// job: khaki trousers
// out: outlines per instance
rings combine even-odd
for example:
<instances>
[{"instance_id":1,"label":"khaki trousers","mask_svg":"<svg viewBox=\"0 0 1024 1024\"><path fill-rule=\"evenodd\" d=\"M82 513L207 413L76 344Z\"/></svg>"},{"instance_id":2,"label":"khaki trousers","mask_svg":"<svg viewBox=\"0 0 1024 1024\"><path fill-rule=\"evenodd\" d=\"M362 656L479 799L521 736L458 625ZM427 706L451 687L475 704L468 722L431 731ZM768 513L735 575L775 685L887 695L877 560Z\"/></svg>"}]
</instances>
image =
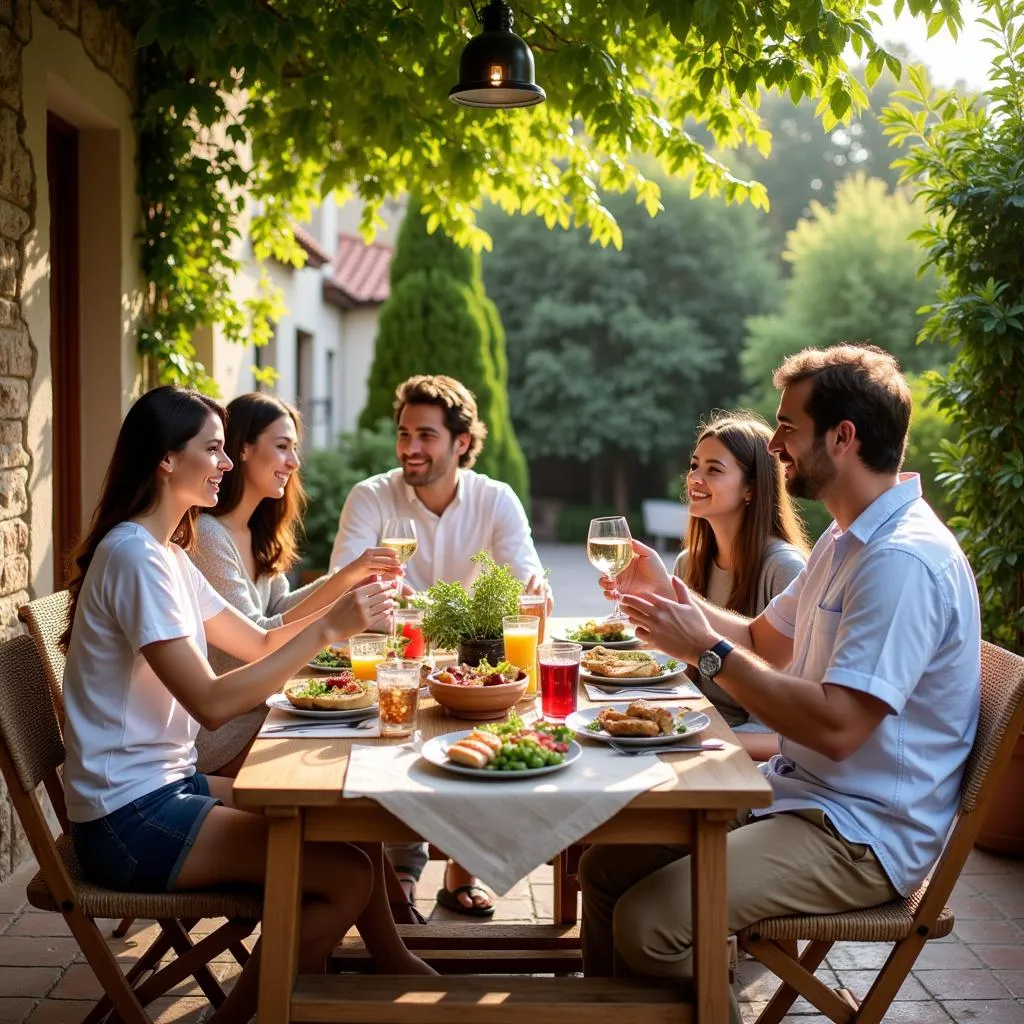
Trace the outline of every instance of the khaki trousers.
<instances>
[{"instance_id":1,"label":"khaki trousers","mask_svg":"<svg viewBox=\"0 0 1024 1024\"><path fill-rule=\"evenodd\" d=\"M730 827L726 851L730 932L735 932L762 919L799 913L822 914L878 905L898 896L870 848L841 838L823 812L808 810L755 819L744 813ZM686 847L645 845L627 846L594 845L583 854L578 873L583 899L583 957L586 976L630 975L683 978L691 973L691 864ZM733 1020L740 1018L733 998Z\"/></svg>"}]
</instances>

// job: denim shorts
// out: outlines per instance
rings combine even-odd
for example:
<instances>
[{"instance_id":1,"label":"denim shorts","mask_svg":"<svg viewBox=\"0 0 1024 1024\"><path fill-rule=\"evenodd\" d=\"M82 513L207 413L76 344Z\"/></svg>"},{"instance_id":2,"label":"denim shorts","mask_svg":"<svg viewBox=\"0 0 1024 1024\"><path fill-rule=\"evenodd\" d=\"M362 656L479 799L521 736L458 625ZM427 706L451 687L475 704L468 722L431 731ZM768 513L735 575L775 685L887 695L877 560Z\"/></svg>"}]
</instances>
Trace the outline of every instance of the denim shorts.
<instances>
[{"instance_id":1,"label":"denim shorts","mask_svg":"<svg viewBox=\"0 0 1024 1024\"><path fill-rule=\"evenodd\" d=\"M180 870L208 812L221 801L211 795L206 776L197 773L186 779L168 784L112 812L103 818L83 823L71 822L69 830L76 855L87 878L94 883L118 891L145 892L164 892L172 890Z\"/></svg>"}]
</instances>

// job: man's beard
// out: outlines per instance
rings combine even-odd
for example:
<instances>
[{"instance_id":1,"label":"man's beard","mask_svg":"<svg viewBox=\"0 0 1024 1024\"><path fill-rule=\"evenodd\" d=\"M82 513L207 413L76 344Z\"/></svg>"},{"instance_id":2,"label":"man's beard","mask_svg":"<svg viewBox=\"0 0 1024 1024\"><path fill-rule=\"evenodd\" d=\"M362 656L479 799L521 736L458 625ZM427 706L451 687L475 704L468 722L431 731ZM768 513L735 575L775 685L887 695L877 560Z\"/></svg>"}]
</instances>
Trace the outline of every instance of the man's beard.
<instances>
[{"instance_id":1,"label":"man's beard","mask_svg":"<svg viewBox=\"0 0 1024 1024\"><path fill-rule=\"evenodd\" d=\"M836 476L836 469L825 453L824 437L817 437L811 450L805 461L801 463L794 459L791 463L794 469L793 474L786 478L786 489L791 496L804 499L821 500L824 491Z\"/></svg>"},{"instance_id":2,"label":"man's beard","mask_svg":"<svg viewBox=\"0 0 1024 1024\"><path fill-rule=\"evenodd\" d=\"M413 487L422 487L431 485L444 477L448 471L451 463L451 458L445 458L440 461L433 459L425 460L423 465L411 472L403 461L402 465L403 479L406 484Z\"/></svg>"}]
</instances>

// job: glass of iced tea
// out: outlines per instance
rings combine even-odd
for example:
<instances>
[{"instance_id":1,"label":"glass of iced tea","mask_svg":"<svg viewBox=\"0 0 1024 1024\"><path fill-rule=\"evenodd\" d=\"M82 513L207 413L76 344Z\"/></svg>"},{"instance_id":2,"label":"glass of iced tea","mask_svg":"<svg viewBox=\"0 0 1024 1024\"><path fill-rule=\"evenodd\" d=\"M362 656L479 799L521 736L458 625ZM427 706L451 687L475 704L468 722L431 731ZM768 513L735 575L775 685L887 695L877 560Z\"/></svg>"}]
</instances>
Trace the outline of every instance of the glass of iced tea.
<instances>
[{"instance_id":1,"label":"glass of iced tea","mask_svg":"<svg viewBox=\"0 0 1024 1024\"><path fill-rule=\"evenodd\" d=\"M401 737L408 736L415 732L420 682L420 662L407 659L395 659L380 663L376 670L382 736Z\"/></svg>"},{"instance_id":2,"label":"glass of iced tea","mask_svg":"<svg viewBox=\"0 0 1024 1024\"><path fill-rule=\"evenodd\" d=\"M521 594L519 598L519 611L521 615L530 615L539 619L538 632L538 642L543 644L544 640L546 617L546 596L542 594Z\"/></svg>"},{"instance_id":3,"label":"glass of iced tea","mask_svg":"<svg viewBox=\"0 0 1024 1024\"><path fill-rule=\"evenodd\" d=\"M349 640L350 657L352 665L352 670L357 679L368 681L374 681L378 666L386 659L388 638L385 634L373 633L357 634Z\"/></svg>"},{"instance_id":4,"label":"glass of iced tea","mask_svg":"<svg viewBox=\"0 0 1024 1024\"><path fill-rule=\"evenodd\" d=\"M544 643L538 647L538 657L542 714L545 720L562 721L571 713L577 710L577 704L580 662L582 647L579 643L565 642Z\"/></svg>"}]
</instances>

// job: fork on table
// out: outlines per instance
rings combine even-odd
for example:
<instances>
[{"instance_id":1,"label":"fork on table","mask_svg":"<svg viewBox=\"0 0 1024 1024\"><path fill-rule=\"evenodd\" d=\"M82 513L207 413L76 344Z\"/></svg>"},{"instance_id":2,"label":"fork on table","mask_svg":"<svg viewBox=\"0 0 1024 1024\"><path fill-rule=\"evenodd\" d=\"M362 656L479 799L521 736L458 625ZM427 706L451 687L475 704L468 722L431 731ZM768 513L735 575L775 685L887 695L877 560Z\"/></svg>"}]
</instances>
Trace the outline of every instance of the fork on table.
<instances>
[{"instance_id":1,"label":"fork on table","mask_svg":"<svg viewBox=\"0 0 1024 1024\"><path fill-rule=\"evenodd\" d=\"M724 750L726 746L723 740L713 739L688 743L641 746L623 746L614 742L609 742L609 746L617 752L626 756L652 755L664 753L685 752L699 752L707 750Z\"/></svg>"}]
</instances>

